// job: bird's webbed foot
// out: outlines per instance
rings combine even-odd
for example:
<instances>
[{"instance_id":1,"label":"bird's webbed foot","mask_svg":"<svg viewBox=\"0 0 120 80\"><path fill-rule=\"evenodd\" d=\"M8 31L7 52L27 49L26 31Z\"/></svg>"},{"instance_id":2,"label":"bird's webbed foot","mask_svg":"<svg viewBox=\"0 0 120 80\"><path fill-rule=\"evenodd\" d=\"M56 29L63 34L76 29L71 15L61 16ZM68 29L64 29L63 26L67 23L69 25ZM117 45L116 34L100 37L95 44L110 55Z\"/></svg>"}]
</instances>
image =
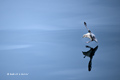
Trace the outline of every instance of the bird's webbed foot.
<instances>
[{"instance_id":1,"label":"bird's webbed foot","mask_svg":"<svg viewBox=\"0 0 120 80\"><path fill-rule=\"evenodd\" d=\"M90 43L92 41L89 41L85 43Z\"/></svg>"}]
</instances>

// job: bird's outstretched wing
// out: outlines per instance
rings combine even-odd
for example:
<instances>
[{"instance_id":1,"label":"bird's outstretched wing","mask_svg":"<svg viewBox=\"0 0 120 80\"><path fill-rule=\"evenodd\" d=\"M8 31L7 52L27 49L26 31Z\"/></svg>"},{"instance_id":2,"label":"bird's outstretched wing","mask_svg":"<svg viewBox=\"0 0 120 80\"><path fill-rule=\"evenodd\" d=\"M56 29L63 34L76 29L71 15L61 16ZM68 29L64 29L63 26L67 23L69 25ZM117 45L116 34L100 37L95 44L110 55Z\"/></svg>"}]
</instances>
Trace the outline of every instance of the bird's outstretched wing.
<instances>
[{"instance_id":1,"label":"bird's outstretched wing","mask_svg":"<svg viewBox=\"0 0 120 80\"><path fill-rule=\"evenodd\" d=\"M84 22L84 25L87 26L86 22Z\"/></svg>"},{"instance_id":2,"label":"bird's outstretched wing","mask_svg":"<svg viewBox=\"0 0 120 80\"><path fill-rule=\"evenodd\" d=\"M87 27L87 23L85 21L84 24L87 29L88 31L89 29Z\"/></svg>"}]
</instances>

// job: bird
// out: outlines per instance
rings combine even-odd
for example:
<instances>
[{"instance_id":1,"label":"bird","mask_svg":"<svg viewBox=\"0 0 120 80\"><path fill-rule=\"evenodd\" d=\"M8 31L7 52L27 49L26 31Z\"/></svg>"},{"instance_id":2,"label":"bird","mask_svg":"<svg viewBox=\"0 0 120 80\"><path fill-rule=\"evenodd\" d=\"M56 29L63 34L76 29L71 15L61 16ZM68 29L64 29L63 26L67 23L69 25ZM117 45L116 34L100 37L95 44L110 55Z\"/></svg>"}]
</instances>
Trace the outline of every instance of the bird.
<instances>
[{"instance_id":1,"label":"bird","mask_svg":"<svg viewBox=\"0 0 120 80\"><path fill-rule=\"evenodd\" d=\"M88 31L89 32L85 34L84 33L83 38L89 38L91 40L85 43L91 43L89 42L96 41L94 42L98 43L98 41L94 34L87 28L87 25L85 21L84 24Z\"/></svg>"}]
</instances>

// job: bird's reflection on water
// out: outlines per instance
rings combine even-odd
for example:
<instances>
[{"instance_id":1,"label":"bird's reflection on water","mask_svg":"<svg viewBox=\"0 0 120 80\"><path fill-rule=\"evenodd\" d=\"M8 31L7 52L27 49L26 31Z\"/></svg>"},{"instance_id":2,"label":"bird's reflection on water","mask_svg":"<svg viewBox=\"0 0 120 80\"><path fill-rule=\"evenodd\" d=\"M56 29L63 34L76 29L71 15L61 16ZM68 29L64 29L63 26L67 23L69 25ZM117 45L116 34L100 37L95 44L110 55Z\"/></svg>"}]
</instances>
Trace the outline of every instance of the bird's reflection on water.
<instances>
[{"instance_id":1,"label":"bird's reflection on water","mask_svg":"<svg viewBox=\"0 0 120 80\"><path fill-rule=\"evenodd\" d=\"M84 58L87 56L90 57L90 60L88 64L88 71L91 71L92 65L92 59L94 55L98 48L98 44L95 48L89 47L91 46L86 46L86 48L90 48L90 50L85 52L82 51L83 55L85 55Z\"/></svg>"}]
</instances>

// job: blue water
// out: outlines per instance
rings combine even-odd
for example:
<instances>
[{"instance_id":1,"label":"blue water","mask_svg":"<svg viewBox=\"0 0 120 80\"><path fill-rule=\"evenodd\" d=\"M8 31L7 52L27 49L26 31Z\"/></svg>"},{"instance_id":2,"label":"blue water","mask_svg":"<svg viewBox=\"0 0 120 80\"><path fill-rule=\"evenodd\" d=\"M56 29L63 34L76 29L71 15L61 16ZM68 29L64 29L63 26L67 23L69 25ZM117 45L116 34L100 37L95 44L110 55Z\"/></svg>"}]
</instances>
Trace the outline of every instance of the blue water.
<instances>
[{"instance_id":1,"label":"blue water","mask_svg":"<svg viewBox=\"0 0 120 80\"><path fill-rule=\"evenodd\" d=\"M120 54L119 52L120 46L119 48L120 42L119 44L120 38L119 36L120 32L120 9L119 0L89 0L91 1L85 0L0 0L0 80L120 80L120 63L119 58ZM87 45L95 48L98 44L98 48L93 57L92 62L92 68L90 72L88 69L89 57L84 58L82 51L87 51L90 49L85 47ZM94 42L87 44L85 42L90 40L87 38L82 38L83 34L88 33L84 25L84 21L86 22L89 29L95 34L97 39L98 39L98 43ZM14 75L10 75L10 73L14 73ZM22 74L28 74L26 75L20 75Z\"/></svg>"},{"instance_id":2,"label":"blue water","mask_svg":"<svg viewBox=\"0 0 120 80\"><path fill-rule=\"evenodd\" d=\"M83 34L87 33L86 29L77 29L57 30L48 30L50 31L44 30L1 30L0 33L1 38L0 43L0 66L0 79L3 80L55 80L82 80L80 79L89 80L102 80L100 79L107 80L107 79L112 80L114 79L119 80L120 78L120 71L119 66L120 68L119 55L120 57L119 50L119 44L120 38L118 37L119 35L119 26L115 25L108 26L104 25L105 26L96 26L96 28L91 28L91 30L96 36L98 40L98 43L92 42L88 44L84 43L90 39L85 38L81 38ZM98 49L95 54L92 61L92 69L89 73L88 68L89 57L83 58L84 56L81 51L86 51L90 49L84 46L88 45L92 47L99 46ZM29 73L28 75L20 76L16 75L16 76L9 75L8 77L7 73Z\"/></svg>"}]
</instances>

